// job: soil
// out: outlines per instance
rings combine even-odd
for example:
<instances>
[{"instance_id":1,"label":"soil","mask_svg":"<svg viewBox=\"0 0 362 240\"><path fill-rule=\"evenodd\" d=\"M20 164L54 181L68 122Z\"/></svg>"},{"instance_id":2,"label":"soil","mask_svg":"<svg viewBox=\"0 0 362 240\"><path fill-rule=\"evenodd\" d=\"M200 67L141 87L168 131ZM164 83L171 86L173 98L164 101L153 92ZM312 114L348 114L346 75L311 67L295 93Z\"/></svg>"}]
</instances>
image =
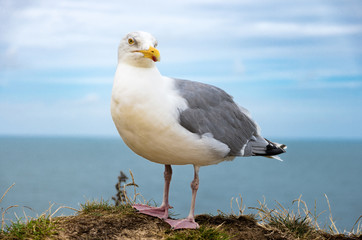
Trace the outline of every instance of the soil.
<instances>
[{"instance_id":1,"label":"soil","mask_svg":"<svg viewBox=\"0 0 362 240\"><path fill-rule=\"evenodd\" d=\"M82 213L75 216L58 217L54 219L56 222L57 235L52 237L52 239L80 239L84 240L107 239L120 239L124 240L131 239L165 239L169 238L174 239L195 239L194 237L182 238L184 237L175 238L175 233L187 233L187 231L198 231L196 230L171 230L169 225L160 219L135 212L127 213L101 212L94 212L86 214ZM258 224L252 217L247 216L223 216L197 215L196 220L200 226L216 229L228 234L232 240L241 240L245 239L252 240L293 240L298 239L290 233L282 232L276 229ZM344 235L331 235L327 233L321 233L310 239L346 240L347 239L362 240L362 236L351 238ZM196 238L197 239L206 239L204 238Z\"/></svg>"}]
</instances>

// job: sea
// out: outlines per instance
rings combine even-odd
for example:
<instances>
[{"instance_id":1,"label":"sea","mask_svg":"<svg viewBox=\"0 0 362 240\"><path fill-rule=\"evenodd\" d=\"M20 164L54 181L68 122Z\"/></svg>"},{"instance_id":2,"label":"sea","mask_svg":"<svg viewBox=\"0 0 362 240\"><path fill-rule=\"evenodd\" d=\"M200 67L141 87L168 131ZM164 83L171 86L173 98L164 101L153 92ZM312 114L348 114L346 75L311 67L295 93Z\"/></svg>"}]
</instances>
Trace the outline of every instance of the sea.
<instances>
[{"instance_id":1,"label":"sea","mask_svg":"<svg viewBox=\"0 0 362 240\"><path fill-rule=\"evenodd\" d=\"M287 153L281 155L283 161L261 157L238 158L215 165L200 168L200 183L196 201L196 214L238 213L241 199L245 214L255 214L260 202L266 204L269 209L275 209L281 205L285 208L297 212L294 200L300 198L312 213L319 214L318 221L321 227L329 226L331 216L339 231L350 231L362 213L362 140L344 140L332 139L324 140L302 139L271 139L288 145ZM89 137L15 137L1 136L0 141L0 197L4 197L0 203L0 209L7 223L29 217L35 217L47 211L54 213L58 208L63 206L79 209L81 204L87 201L100 200L113 202L112 197L116 195L116 184L121 171L130 178L126 182L131 182L131 171L138 188L127 188L127 194L133 197L135 189L140 195L138 201L147 201L159 205L162 201L164 166L146 160L132 152L119 138ZM193 165L173 166L173 173L170 190L170 203L173 207L172 213L175 218L187 217L189 211L191 198L190 182L193 178ZM76 214L70 208L60 208L53 216ZM16 184L3 196L6 190L14 183Z\"/></svg>"}]
</instances>

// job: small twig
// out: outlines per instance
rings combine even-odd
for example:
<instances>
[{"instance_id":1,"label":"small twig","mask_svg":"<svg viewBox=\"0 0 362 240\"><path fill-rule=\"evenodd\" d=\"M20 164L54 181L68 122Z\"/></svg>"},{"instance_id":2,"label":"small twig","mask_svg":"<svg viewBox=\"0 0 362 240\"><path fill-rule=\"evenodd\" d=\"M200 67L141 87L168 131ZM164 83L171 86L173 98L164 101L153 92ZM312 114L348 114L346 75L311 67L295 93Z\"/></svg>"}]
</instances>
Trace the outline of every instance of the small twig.
<instances>
[{"instance_id":1,"label":"small twig","mask_svg":"<svg viewBox=\"0 0 362 240\"><path fill-rule=\"evenodd\" d=\"M14 212L15 218L16 216L17 221L21 220L20 219L17 215L16 212Z\"/></svg>"},{"instance_id":2,"label":"small twig","mask_svg":"<svg viewBox=\"0 0 362 240\"><path fill-rule=\"evenodd\" d=\"M2 214L2 223L1 227L2 231L4 231L5 217L4 219L5 215L5 214L7 211L8 210L15 207L20 207L18 205L14 205L12 206L8 206L10 207L6 208Z\"/></svg>"},{"instance_id":3,"label":"small twig","mask_svg":"<svg viewBox=\"0 0 362 240\"><path fill-rule=\"evenodd\" d=\"M354 224L350 232L351 233L352 233L354 228L362 217L362 216L361 214Z\"/></svg>"},{"instance_id":4,"label":"small twig","mask_svg":"<svg viewBox=\"0 0 362 240\"><path fill-rule=\"evenodd\" d=\"M49 201L49 208L43 212L40 216L44 216L44 217L48 214L46 213L50 213L48 215L51 213L51 209L55 204L56 203L51 204Z\"/></svg>"},{"instance_id":5,"label":"small twig","mask_svg":"<svg viewBox=\"0 0 362 240\"><path fill-rule=\"evenodd\" d=\"M136 185L138 187L135 183L133 174L131 170L129 170L131 176L133 187L134 185L134 194L133 203L135 203L137 194L136 191Z\"/></svg>"},{"instance_id":6,"label":"small twig","mask_svg":"<svg viewBox=\"0 0 362 240\"><path fill-rule=\"evenodd\" d=\"M234 197L232 197L230 201L230 206L232 215L236 215L233 210L233 203Z\"/></svg>"},{"instance_id":7,"label":"small twig","mask_svg":"<svg viewBox=\"0 0 362 240\"><path fill-rule=\"evenodd\" d=\"M50 216L50 220L52 216L53 217L59 210L64 208L73 210L74 211L78 212L80 211L76 209L71 207L66 206L62 206L58 207Z\"/></svg>"},{"instance_id":8,"label":"small twig","mask_svg":"<svg viewBox=\"0 0 362 240\"><path fill-rule=\"evenodd\" d=\"M339 232L333 220L333 218L330 204L329 200L326 194L324 194L328 205L330 214L329 218L331 223L330 231L331 229L331 231L336 233L339 234Z\"/></svg>"},{"instance_id":9,"label":"small twig","mask_svg":"<svg viewBox=\"0 0 362 240\"><path fill-rule=\"evenodd\" d=\"M23 207L22 210L23 214L25 217L27 222L28 222L28 218L25 212L25 207ZM17 217L16 215L17 219L20 219Z\"/></svg>"},{"instance_id":10,"label":"small twig","mask_svg":"<svg viewBox=\"0 0 362 240\"><path fill-rule=\"evenodd\" d=\"M1 203L3 199L8 192L15 184L14 182L5 192L2 197L1 196L0 203Z\"/></svg>"},{"instance_id":11,"label":"small twig","mask_svg":"<svg viewBox=\"0 0 362 240\"><path fill-rule=\"evenodd\" d=\"M238 200L236 197L236 202L238 206L239 210L239 215L243 215L245 209L245 205L244 208L242 207L243 201L241 194L239 193L240 200L240 204L239 206Z\"/></svg>"}]
</instances>

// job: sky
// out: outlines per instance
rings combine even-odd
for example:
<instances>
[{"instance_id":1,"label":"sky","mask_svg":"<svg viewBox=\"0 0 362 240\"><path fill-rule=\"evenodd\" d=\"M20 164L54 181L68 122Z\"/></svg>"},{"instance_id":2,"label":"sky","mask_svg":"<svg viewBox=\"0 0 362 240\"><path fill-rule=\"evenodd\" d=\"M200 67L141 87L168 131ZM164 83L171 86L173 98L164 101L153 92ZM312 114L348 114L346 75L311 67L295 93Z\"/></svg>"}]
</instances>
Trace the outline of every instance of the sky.
<instances>
[{"instance_id":1,"label":"sky","mask_svg":"<svg viewBox=\"0 0 362 240\"><path fill-rule=\"evenodd\" d=\"M157 63L160 72L167 76L199 81L215 85L229 92L238 103L248 109L259 124L265 137L288 138L362 138L362 0L341 1L329 0L269 0L198 0L169 1L153 0L124 1L114 0L61 0L57 1L37 0L0 0L0 135L27 135L118 136L110 115L110 101L113 79L117 63L117 48L121 38L129 32L139 30L148 31L158 39L161 62Z\"/></svg>"}]
</instances>

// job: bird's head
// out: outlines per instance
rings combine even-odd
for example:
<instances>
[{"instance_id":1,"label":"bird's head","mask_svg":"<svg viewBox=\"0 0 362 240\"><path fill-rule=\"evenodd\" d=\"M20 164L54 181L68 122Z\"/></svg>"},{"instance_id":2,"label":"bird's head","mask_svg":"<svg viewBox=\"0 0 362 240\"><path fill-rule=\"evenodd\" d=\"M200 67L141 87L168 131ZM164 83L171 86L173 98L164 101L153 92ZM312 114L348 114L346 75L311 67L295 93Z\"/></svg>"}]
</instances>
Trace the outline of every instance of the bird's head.
<instances>
[{"instance_id":1,"label":"bird's head","mask_svg":"<svg viewBox=\"0 0 362 240\"><path fill-rule=\"evenodd\" d=\"M146 32L138 31L136 32L132 32L126 35L121 41L118 50L118 61L124 63L125 63L139 67L153 67L155 62L160 60L160 52L156 49L157 45L157 40L150 34Z\"/></svg>"}]
</instances>

